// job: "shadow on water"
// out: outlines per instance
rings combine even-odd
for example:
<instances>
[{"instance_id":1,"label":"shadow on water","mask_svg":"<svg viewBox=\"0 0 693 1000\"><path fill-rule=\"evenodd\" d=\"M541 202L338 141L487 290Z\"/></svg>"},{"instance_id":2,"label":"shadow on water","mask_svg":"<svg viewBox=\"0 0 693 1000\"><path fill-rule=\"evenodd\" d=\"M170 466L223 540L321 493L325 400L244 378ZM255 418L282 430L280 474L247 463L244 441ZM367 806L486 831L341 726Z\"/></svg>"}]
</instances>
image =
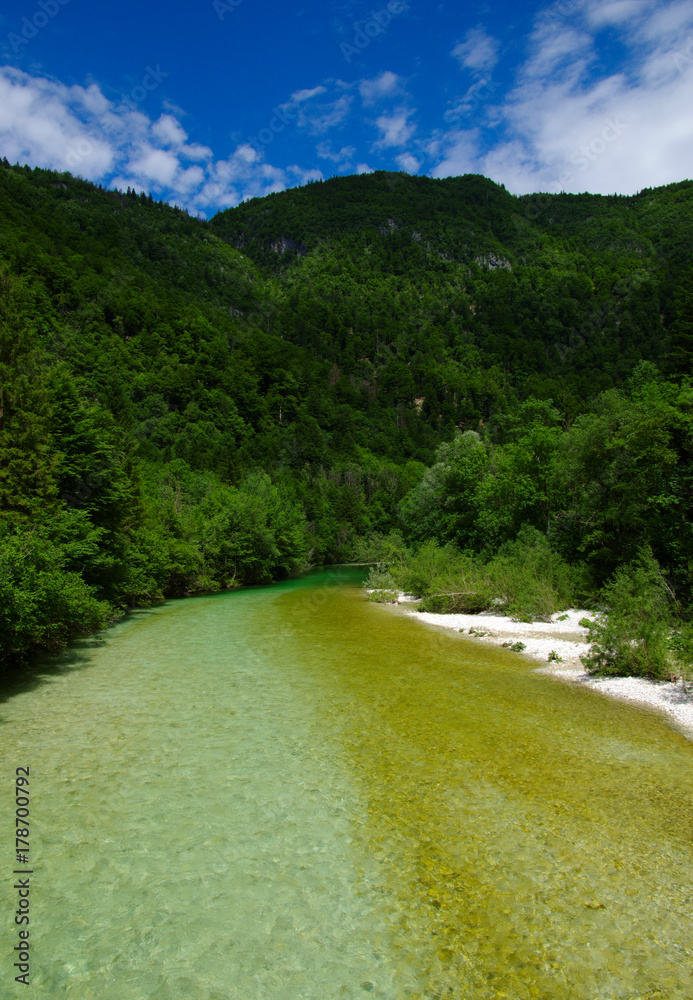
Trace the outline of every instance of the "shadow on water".
<instances>
[{"instance_id":1,"label":"shadow on water","mask_svg":"<svg viewBox=\"0 0 693 1000\"><path fill-rule=\"evenodd\" d=\"M0 675L0 704L6 703L15 697L32 691L57 678L83 669L91 664L93 651L101 649L105 646L109 633L103 632L72 641L68 648L57 654L39 654L23 667L11 669ZM124 618L119 619L118 624L128 621L134 621L150 613L151 609L130 611ZM6 723L0 715L0 726Z\"/></svg>"},{"instance_id":2,"label":"shadow on water","mask_svg":"<svg viewBox=\"0 0 693 1000\"><path fill-rule=\"evenodd\" d=\"M66 650L56 654L39 654L27 664L0 674L0 704L6 703L15 697L36 690L43 685L59 677L82 670L91 664L93 651L103 649L113 632L109 629L101 633L74 640ZM258 584L242 587L233 592L239 594L290 585L291 589L314 589L317 582L323 587L358 585L367 574L368 566L360 564L335 564L309 570L298 578L266 584ZM114 624L118 626L142 621L153 613L170 604L172 600L166 600L152 608L131 609ZM221 591L216 594L200 594L185 598L186 602L196 598L207 599L211 596L228 596L231 591ZM0 725L6 724L6 720L0 715Z\"/></svg>"}]
</instances>

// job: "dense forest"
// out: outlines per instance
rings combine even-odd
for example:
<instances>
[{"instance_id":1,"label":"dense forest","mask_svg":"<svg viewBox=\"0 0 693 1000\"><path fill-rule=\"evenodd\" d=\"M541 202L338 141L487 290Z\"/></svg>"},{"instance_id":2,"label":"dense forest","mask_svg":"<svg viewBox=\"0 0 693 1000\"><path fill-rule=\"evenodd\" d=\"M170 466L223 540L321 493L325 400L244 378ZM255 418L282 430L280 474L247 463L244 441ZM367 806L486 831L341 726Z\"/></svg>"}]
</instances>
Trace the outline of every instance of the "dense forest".
<instances>
[{"instance_id":1,"label":"dense forest","mask_svg":"<svg viewBox=\"0 0 693 1000\"><path fill-rule=\"evenodd\" d=\"M659 675L690 661L693 606L693 181L624 196L540 195L518 198L479 175L438 180L385 172L338 178L246 202L207 221L134 192L107 191L70 175L1 163L0 180L0 662L8 669L101 628L134 605L293 575L308 566L343 560L380 561L384 587L405 582L422 596L463 591L478 609L501 597L513 615L542 615L576 601L613 612L595 628L595 667Z\"/></svg>"}]
</instances>

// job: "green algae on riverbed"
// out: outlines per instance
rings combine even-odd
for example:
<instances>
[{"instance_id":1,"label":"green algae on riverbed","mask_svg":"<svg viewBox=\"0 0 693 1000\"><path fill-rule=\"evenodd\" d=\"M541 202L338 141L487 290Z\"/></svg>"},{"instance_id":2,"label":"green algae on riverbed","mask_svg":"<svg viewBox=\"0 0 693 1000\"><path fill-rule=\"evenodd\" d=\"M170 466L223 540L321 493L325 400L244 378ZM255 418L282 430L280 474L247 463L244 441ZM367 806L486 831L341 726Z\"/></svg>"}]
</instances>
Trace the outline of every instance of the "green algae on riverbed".
<instances>
[{"instance_id":1,"label":"green algae on riverbed","mask_svg":"<svg viewBox=\"0 0 693 1000\"><path fill-rule=\"evenodd\" d=\"M693 997L691 962L693 878L693 746L653 714L540 678L517 656L435 631L366 602L357 587L326 587L324 573L302 581L167 604L116 626L102 646L73 655L73 667L12 698L1 707L4 774L31 763L35 874L32 902L32 996L87 999L304 1000L344 997L602 1000ZM3 824L9 823L10 802L3 798Z\"/></svg>"}]
</instances>

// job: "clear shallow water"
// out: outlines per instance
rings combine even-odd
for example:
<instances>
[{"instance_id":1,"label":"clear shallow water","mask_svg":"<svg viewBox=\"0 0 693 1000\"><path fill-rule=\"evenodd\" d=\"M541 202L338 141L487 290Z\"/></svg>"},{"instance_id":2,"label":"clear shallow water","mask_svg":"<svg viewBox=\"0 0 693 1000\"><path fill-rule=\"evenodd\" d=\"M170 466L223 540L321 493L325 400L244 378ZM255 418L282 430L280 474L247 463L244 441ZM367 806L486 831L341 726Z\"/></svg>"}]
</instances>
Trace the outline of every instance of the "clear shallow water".
<instances>
[{"instance_id":1,"label":"clear shallow water","mask_svg":"<svg viewBox=\"0 0 693 1000\"><path fill-rule=\"evenodd\" d=\"M9 782L16 766L30 763L32 782L32 997L112 1000L330 1000L341 997L590 1000L693 998L693 746L656 716L532 674L531 664L512 653L478 646L368 604L355 586L325 587L326 573L302 582L175 602L135 616L113 629L103 645L86 644L66 658L66 668L0 705L1 772ZM6 961L7 996L27 996L25 987L14 984ZM2 826L10 830L13 802L2 796ZM10 892L7 927L16 902Z\"/></svg>"}]
</instances>

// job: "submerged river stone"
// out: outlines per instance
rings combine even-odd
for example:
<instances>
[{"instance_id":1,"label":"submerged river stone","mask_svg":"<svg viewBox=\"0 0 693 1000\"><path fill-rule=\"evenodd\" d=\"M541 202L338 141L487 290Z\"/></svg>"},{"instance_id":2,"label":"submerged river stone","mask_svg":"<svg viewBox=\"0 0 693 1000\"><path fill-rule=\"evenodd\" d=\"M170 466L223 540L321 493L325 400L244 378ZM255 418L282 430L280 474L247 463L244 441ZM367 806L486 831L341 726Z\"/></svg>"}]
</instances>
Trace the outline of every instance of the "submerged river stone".
<instances>
[{"instance_id":1,"label":"submerged river stone","mask_svg":"<svg viewBox=\"0 0 693 1000\"><path fill-rule=\"evenodd\" d=\"M13 692L1 707L3 775L30 764L32 833L31 996L75 1000L330 1000L338 998L613 1000L693 997L693 745L654 714L537 676L523 657L432 629L365 600L358 570L345 570L274 586L177 601L132 616L109 632L104 642L77 646L37 684ZM14 800L2 797L2 828L11 828ZM3 997L28 995L5 973Z\"/></svg>"}]
</instances>

